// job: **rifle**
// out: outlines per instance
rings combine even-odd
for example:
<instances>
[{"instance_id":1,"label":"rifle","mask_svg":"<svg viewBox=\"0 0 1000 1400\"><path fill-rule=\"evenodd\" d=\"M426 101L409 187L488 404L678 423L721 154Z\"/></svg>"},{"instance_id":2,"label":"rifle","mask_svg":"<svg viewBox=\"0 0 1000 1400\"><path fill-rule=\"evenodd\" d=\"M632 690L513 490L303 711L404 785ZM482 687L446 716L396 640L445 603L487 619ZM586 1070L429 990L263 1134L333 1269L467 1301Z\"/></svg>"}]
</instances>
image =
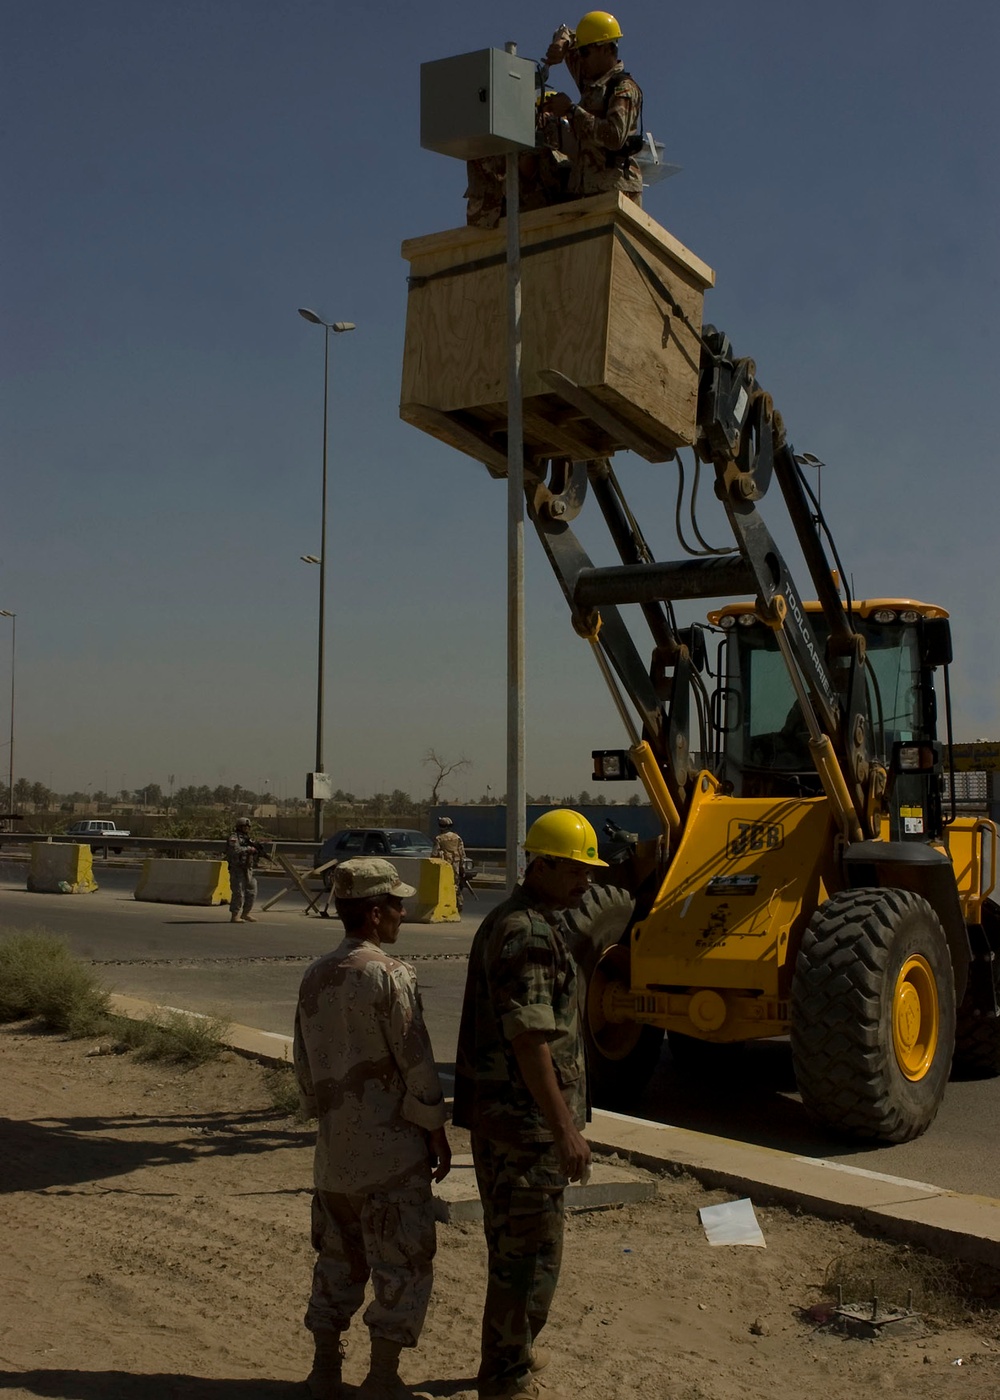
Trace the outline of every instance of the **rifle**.
<instances>
[{"instance_id":1,"label":"rifle","mask_svg":"<svg viewBox=\"0 0 1000 1400\"><path fill-rule=\"evenodd\" d=\"M458 884L458 894L464 890L468 890L472 897L478 900L478 895L471 883L471 877L475 873L472 867L463 864Z\"/></svg>"}]
</instances>

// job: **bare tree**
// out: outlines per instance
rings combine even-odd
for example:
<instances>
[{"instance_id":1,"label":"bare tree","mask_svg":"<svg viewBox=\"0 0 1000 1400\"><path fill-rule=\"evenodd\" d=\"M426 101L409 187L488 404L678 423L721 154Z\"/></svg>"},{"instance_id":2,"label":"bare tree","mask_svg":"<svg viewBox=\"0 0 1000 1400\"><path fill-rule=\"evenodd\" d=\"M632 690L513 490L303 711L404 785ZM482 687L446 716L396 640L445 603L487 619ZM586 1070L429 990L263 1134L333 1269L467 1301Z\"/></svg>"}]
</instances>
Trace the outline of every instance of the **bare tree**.
<instances>
[{"instance_id":1,"label":"bare tree","mask_svg":"<svg viewBox=\"0 0 1000 1400\"><path fill-rule=\"evenodd\" d=\"M436 774L429 800L430 807L436 806L439 800L439 793L444 780L455 771L464 771L472 767L472 761L463 756L453 762L440 756L432 747L427 752L422 761L423 765L431 767L435 770Z\"/></svg>"}]
</instances>

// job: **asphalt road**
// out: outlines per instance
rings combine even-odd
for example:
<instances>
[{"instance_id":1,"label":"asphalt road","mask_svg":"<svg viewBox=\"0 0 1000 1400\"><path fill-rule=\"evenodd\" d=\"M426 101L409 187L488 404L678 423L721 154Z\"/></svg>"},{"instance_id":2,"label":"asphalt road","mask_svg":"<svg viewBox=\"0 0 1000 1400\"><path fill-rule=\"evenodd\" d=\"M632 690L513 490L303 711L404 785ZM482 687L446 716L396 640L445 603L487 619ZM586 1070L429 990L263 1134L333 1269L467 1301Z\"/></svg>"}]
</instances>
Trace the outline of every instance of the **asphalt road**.
<instances>
[{"instance_id":1,"label":"asphalt road","mask_svg":"<svg viewBox=\"0 0 1000 1400\"><path fill-rule=\"evenodd\" d=\"M43 928L65 937L76 954L93 962L110 989L181 1009L219 1014L239 1023L290 1035L298 983L306 966L340 939L340 924L304 915L301 897L291 894L253 925L231 925L226 909L138 903L132 899L136 870L95 861L99 892L86 896L36 895L25 891L25 865L0 859L0 935L13 928ZM772 1040L748 1048L740 1076L722 1087L694 1083L677 1072L666 1049L642 1103L631 1111L648 1118L724 1137L835 1161L952 1190L1000 1198L1000 1155L995 1151L1000 1127L1000 1081L951 1082L937 1119L925 1136L911 1143L879 1147L848 1145L810 1122L796 1095L787 1043ZM480 919L501 896L484 890L467 902L462 923L437 926L404 924L396 950L417 969L429 1028L443 1071L452 1069L469 945ZM261 904L284 882L264 877Z\"/></svg>"}]
</instances>

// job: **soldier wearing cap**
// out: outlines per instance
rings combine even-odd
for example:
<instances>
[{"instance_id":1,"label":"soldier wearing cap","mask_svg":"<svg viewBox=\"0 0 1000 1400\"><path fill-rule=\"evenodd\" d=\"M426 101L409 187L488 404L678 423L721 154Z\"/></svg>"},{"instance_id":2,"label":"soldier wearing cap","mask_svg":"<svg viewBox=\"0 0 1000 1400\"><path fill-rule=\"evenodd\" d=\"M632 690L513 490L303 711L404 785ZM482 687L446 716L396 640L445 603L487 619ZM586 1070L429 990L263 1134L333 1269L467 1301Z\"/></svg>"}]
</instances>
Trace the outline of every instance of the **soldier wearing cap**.
<instances>
[{"instance_id":1,"label":"soldier wearing cap","mask_svg":"<svg viewBox=\"0 0 1000 1400\"><path fill-rule=\"evenodd\" d=\"M591 824L578 812L557 808L539 817L529 830L524 848L530 860L522 884L484 919L472 944L458 1043L453 1122L470 1130L489 1258L478 1387L482 1400L533 1400L541 1394L535 1374L549 1358L534 1342L547 1320L562 1261L564 1187L586 1173L591 1151L582 1131L587 1121L587 1097L577 969L560 927L559 911L579 906L589 887L592 868L607 864L597 856L597 837ZM560 1400L556 1392L545 1390L547 1400Z\"/></svg>"},{"instance_id":2,"label":"soldier wearing cap","mask_svg":"<svg viewBox=\"0 0 1000 1400\"><path fill-rule=\"evenodd\" d=\"M464 903L463 889L466 870L466 852L462 839L454 829L453 820L447 816L440 816L438 820L439 831L434 843L432 858L446 860L452 867L454 874L457 908L461 913Z\"/></svg>"},{"instance_id":3,"label":"soldier wearing cap","mask_svg":"<svg viewBox=\"0 0 1000 1400\"><path fill-rule=\"evenodd\" d=\"M332 1400L342 1394L342 1336L363 1301L366 1282L371 1276L375 1296L363 1316L371 1336L371 1364L359 1394L365 1400L396 1400L412 1394L397 1377L400 1351L417 1343L429 1301L436 1244L431 1182L443 1180L450 1167L450 1150L444 1128L447 1114L413 969L386 951L399 935L404 899L417 893L384 858L358 858L341 862L334 874L334 899L346 935L338 947L308 967L300 988L295 1020L294 1065L304 1111L318 1118L311 1238L317 1255L305 1325L314 1334L315 1358L308 1384L314 1400Z\"/></svg>"},{"instance_id":4,"label":"soldier wearing cap","mask_svg":"<svg viewBox=\"0 0 1000 1400\"><path fill-rule=\"evenodd\" d=\"M230 916L233 923L256 921L251 914L257 891L255 867L259 851L258 844L250 837L251 823L249 818L241 817L236 821L234 830L227 839L226 852L231 888Z\"/></svg>"},{"instance_id":5,"label":"soldier wearing cap","mask_svg":"<svg viewBox=\"0 0 1000 1400\"><path fill-rule=\"evenodd\" d=\"M623 34L617 19L607 11L590 11L582 17L574 31L564 24L557 29L545 57L551 67L564 61L581 94L578 103L563 92L546 99L545 112L568 124L570 143L565 146L570 159L567 193L571 200L618 189L639 206L642 201L642 175L635 157L642 144L642 91L618 58L618 43Z\"/></svg>"}]
</instances>

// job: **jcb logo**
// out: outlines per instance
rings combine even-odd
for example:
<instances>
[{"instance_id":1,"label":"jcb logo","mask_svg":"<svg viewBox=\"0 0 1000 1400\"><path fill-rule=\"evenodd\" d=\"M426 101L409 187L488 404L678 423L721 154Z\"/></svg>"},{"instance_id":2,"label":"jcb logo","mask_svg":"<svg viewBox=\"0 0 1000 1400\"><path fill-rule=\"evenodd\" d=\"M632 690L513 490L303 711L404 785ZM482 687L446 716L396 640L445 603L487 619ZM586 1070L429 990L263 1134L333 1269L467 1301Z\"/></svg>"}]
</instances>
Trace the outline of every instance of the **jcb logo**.
<instances>
[{"instance_id":1,"label":"jcb logo","mask_svg":"<svg viewBox=\"0 0 1000 1400\"><path fill-rule=\"evenodd\" d=\"M729 833L727 853L730 857L739 857L749 854L780 849L783 844L783 826L775 823L732 821L729 825Z\"/></svg>"}]
</instances>

